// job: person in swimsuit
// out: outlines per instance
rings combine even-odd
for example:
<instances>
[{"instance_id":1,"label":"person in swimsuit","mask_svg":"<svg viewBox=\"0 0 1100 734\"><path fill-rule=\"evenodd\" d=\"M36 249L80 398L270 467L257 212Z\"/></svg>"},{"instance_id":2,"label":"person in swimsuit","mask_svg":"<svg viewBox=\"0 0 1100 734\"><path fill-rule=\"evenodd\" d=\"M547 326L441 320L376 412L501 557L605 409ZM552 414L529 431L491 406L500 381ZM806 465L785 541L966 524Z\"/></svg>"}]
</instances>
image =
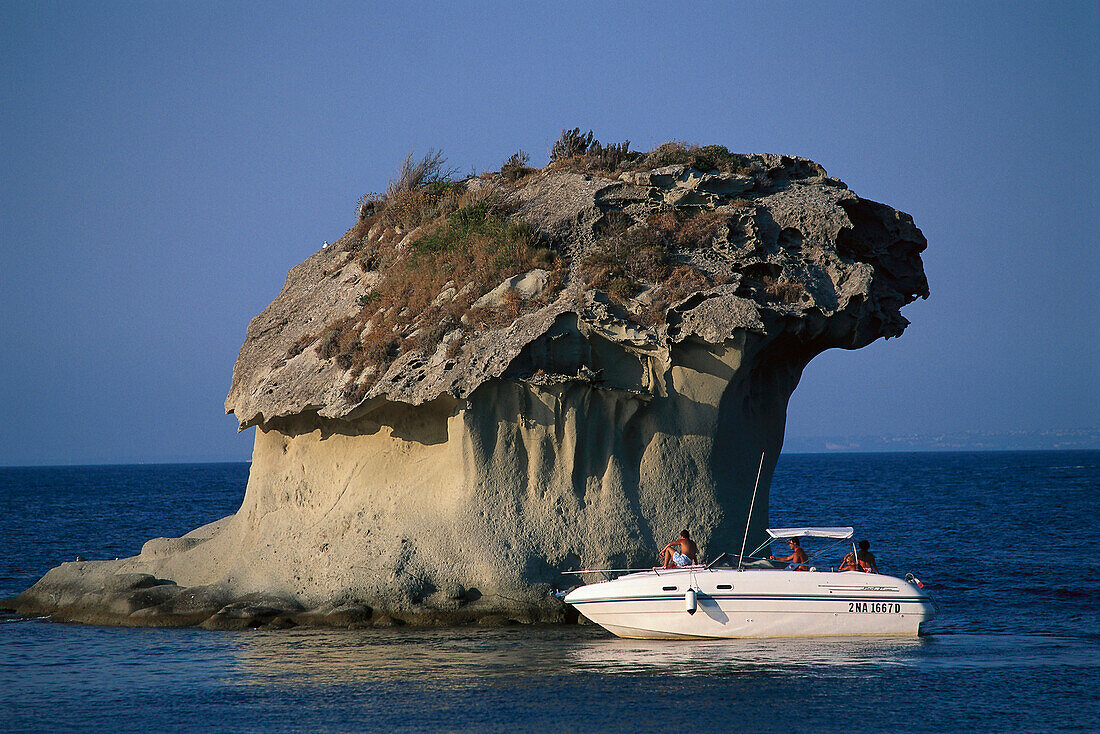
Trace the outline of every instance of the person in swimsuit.
<instances>
[{"instance_id":1,"label":"person in swimsuit","mask_svg":"<svg viewBox=\"0 0 1100 734\"><path fill-rule=\"evenodd\" d=\"M691 566L697 561L698 549L694 541L690 538L688 530L683 530L679 538L667 544L660 554L660 560L665 568Z\"/></svg>"},{"instance_id":2,"label":"person in swimsuit","mask_svg":"<svg viewBox=\"0 0 1100 734\"><path fill-rule=\"evenodd\" d=\"M844 558L842 564L838 570L842 572L845 571L861 571L865 570L857 563L854 553L848 553Z\"/></svg>"},{"instance_id":3,"label":"person in swimsuit","mask_svg":"<svg viewBox=\"0 0 1100 734\"><path fill-rule=\"evenodd\" d=\"M783 557L769 556L772 560L785 561L790 563L789 569L793 570L802 571L808 570L808 567L804 565L808 560L807 554L800 546L799 538L789 538L787 542L792 552L790 555Z\"/></svg>"},{"instance_id":4,"label":"person in swimsuit","mask_svg":"<svg viewBox=\"0 0 1100 734\"><path fill-rule=\"evenodd\" d=\"M866 539L859 542L859 550L857 556L857 560L864 571L875 573L879 573L875 556L869 549L869 543Z\"/></svg>"}]
</instances>

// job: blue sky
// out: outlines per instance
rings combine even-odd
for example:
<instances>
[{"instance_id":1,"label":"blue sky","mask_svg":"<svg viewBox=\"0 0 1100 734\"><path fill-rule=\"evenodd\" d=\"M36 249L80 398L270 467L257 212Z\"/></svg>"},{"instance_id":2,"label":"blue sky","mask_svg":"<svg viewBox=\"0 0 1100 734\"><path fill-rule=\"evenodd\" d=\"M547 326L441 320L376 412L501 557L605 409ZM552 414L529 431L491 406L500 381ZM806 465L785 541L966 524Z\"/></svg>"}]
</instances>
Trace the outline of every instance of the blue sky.
<instances>
[{"instance_id":1,"label":"blue sky","mask_svg":"<svg viewBox=\"0 0 1100 734\"><path fill-rule=\"evenodd\" d=\"M811 363L790 405L789 437L1099 428L1097 386L1097 123L1100 104L1100 13L1096 3L659 3L431 4L33 3L0 5L0 296L0 465L247 458L252 442L221 409L247 322L276 296L288 269L351 225L358 196L381 189L407 152L441 148L460 172L495 168L520 147L540 164L563 127L593 128L598 138L645 149L671 138L811 157L861 195L910 212L930 242L924 259L933 297L905 309L913 324L904 336L854 352L830 351Z\"/></svg>"}]
</instances>

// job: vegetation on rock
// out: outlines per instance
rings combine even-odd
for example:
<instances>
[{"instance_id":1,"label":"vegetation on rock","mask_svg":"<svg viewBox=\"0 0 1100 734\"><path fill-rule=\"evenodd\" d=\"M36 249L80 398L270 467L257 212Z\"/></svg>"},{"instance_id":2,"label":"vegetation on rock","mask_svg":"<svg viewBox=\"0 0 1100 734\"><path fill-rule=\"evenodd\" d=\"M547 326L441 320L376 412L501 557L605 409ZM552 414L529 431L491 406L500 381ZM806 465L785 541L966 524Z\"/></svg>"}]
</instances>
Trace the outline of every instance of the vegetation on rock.
<instances>
[{"instance_id":1,"label":"vegetation on rock","mask_svg":"<svg viewBox=\"0 0 1100 734\"><path fill-rule=\"evenodd\" d=\"M730 173L754 174L757 170L752 164L751 159L745 156L732 153L723 145L707 145L703 146L685 143L680 141L668 141L646 154L639 168L657 168L673 165L686 165L703 172L714 171Z\"/></svg>"},{"instance_id":2,"label":"vegetation on rock","mask_svg":"<svg viewBox=\"0 0 1100 734\"><path fill-rule=\"evenodd\" d=\"M582 134L579 127L571 130L564 130L551 149L549 168L594 172L613 173L623 169L624 165L634 162L642 158L643 154L630 151L628 141L616 144L603 145L595 139L592 130Z\"/></svg>"},{"instance_id":3,"label":"vegetation on rock","mask_svg":"<svg viewBox=\"0 0 1100 734\"><path fill-rule=\"evenodd\" d=\"M364 198L374 204L341 241L348 262L354 260L362 270L379 272L382 277L356 301L361 310L327 325L324 330L295 342L286 356L293 357L312 343L318 356L331 360L350 373L345 395L350 400L360 399L399 355L414 351L430 356L448 336L447 354L454 357L468 333L505 325L524 313L544 305L558 293L565 281L564 262L556 251L540 243L531 227L513 217L516 205L504 202L499 192L474 193L442 171L446 159L433 150L418 164L406 159L401 172L384 194ZM476 307L474 302L505 278L539 267L550 272L550 284L539 297L526 300L512 296L499 308ZM518 168L526 162L525 154L517 154L508 160Z\"/></svg>"},{"instance_id":4,"label":"vegetation on rock","mask_svg":"<svg viewBox=\"0 0 1100 734\"><path fill-rule=\"evenodd\" d=\"M511 324L518 316L551 303L571 277L584 288L605 291L640 326L658 325L668 306L699 290L728 281L684 260L683 252L708 246L728 228L729 214L696 207L658 206L638 219L615 211L590 248L572 266L557 243L548 241L516 215L520 199L513 196L533 175L572 171L604 177L677 165L704 171L752 173L751 161L719 145L697 146L670 140L647 153L631 151L628 142L606 145L578 128L564 131L552 149L549 163L543 171L529 166L530 156L522 150L507 158L499 173L456 182L442 154L434 149L417 162L409 155L383 194L367 194L359 200L357 223L340 242L340 250L363 271L381 275L356 302L360 310L292 343L285 357L291 359L312 345L320 358L330 359L349 373L344 398L360 400L400 355L415 351L430 357L445 340L447 357L455 357L471 334ZM535 298L524 299L510 291L498 305L477 307L477 300L506 278L537 268L550 271L549 285ZM791 286L774 296L788 297ZM743 199L730 203L734 207L746 204Z\"/></svg>"},{"instance_id":5,"label":"vegetation on rock","mask_svg":"<svg viewBox=\"0 0 1100 734\"><path fill-rule=\"evenodd\" d=\"M536 173L538 169L529 167L530 157L527 152L520 150L510 156L503 164L500 172L505 181L512 182L517 181L530 174Z\"/></svg>"},{"instance_id":6,"label":"vegetation on rock","mask_svg":"<svg viewBox=\"0 0 1100 734\"><path fill-rule=\"evenodd\" d=\"M647 170L676 165L684 165L704 173L713 171L763 176L763 169L750 157L730 152L726 146L690 144L682 141L670 140L647 152L630 151L628 141L616 144L603 145L594 136L592 130L582 134L579 128L563 131L551 150L549 169L569 170L613 177L625 171Z\"/></svg>"},{"instance_id":7,"label":"vegetation on rock","mask_svg":"<svg viewBox=\"0 0 1100 734\"><path fill-rule=\"evenodd\" d=\"M578 269L580 278L587 287L605 291L620 305L626 307L628 315L637 323L648 326L659 322L668 306L695 292L722 282L696 266L678 261L678 256L685 250L707 246L728 226L728 216L715 211L681 211L667 210L649 216L643 223L631 226L622 218L604 234L580 263ZM643 292L647 296L642 303L633 300Z\"/></svg>"},{"instance_id":8,"label":"vegetation on rock","mask_svg":"<svg viewBox=\"0 0 1100 734\"><path fill-rule=\"evenodd\" d=\"M602 292L615 305L617 316L655 334L671 307L694 293L730 284L738 295L770 308L800 307L813 301L798 274L762 252L754 222L764 200L793 177L825 179L824 171L811 162L785 157L734 154L724 146L668 141L647 152L631 151L629 141L605 146L589 131L563 130L543 169L530 166L530 156L521 149L507 158L498 171L456 180L441 153L433 150L418 161L409 155L383 194L366 194L359 202L357 222L330 252L324 275L363 285L351 308L290 343L282 360L292 359L309 348L345 372L343 396L350 404L362 399L399 358L453 361L462 354L465 345L555 302L568 285L572 304L587 293ZM522 293L508 284L540 271L537 291ZM580 202L578 220L558 213ZM614 192L608 199L593 194L599 190ZM546 216L563 224L547 226Z\"/></svg>"}]
</instances>

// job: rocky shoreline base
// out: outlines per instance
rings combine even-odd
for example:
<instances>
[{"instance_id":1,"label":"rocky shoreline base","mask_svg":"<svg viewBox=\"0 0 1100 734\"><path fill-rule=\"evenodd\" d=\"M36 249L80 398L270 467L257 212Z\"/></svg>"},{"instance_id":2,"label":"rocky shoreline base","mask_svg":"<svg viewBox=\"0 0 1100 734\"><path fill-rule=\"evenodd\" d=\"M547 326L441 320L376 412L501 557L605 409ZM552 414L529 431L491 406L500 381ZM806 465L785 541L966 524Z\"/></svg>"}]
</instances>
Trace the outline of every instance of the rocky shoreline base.
<instances>
[{"instance_id":1,"label":"rocky shoreline base","mask_svg":"<svg viewBox=\"0 0 1100 734\"><path fill-rule=\"evenodd\" d=\"M131 558L114 561L72 561L54 568L26 592L0 601L0 610L26 617L46 617L57 622L143 627L199 627L212 630L279 629L306 627L353 629L399 627L505 626L515 624L565 624L578 622L578 614L554 596L549 588L533 588L527 601L483 596L477 589L468 589L457 583L411 602L402 610L383 609L358 599L337 598L312 606L289 597L259 592L240 594L224 583L188 587L145 573L121 570Z\"/></svg>"}]
</instances>

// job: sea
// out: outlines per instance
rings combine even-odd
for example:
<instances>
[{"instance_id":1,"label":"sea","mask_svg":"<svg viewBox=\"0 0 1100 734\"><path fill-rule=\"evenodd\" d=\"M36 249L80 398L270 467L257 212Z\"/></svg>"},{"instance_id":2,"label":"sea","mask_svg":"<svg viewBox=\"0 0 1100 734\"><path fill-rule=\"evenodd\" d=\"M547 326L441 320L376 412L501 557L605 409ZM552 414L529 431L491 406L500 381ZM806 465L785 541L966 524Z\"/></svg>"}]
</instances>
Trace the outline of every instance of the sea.
<instances>
[{"instance_id":1,"label":"sea","mask_svg":"<svg viewBox=\"0 0 1100 734\"><path fill-rule=\"evenodd\" d=\"M196 629L126 629L0 617L0 731L423 732L537 732L760 731L797 732L1098 731L1100 723L1100 451L782 455L772 481L771 525L853 525L870 543L884 573L921 577L940 611L919 639L641 641L617 639L593 625L454 629L302 630L219 632ZM19 593L59 562L76 558L114 558L135 554L149 537L176 536L238 509L248 475L248 464L0 468L0 597Z\"/></svg>"}]
</instances>

